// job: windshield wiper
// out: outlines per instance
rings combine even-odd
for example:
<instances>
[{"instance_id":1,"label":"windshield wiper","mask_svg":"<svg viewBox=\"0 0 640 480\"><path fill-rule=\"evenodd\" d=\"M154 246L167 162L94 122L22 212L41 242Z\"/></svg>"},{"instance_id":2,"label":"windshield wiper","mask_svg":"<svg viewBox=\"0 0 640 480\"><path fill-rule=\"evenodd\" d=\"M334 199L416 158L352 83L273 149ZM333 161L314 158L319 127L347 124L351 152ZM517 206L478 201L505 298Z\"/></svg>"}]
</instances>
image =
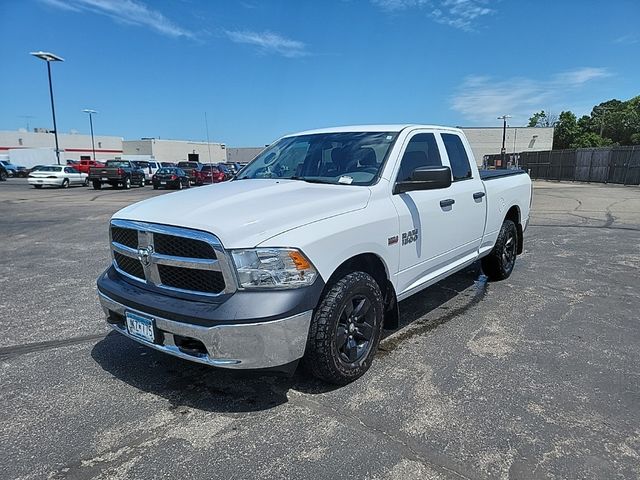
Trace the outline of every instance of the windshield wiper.
<instances>
[{"instance_id":1,"label":"windshield wiper","mask_svg":"<svg viewBox=\"0 0 640 480\"><path fill-rule=\"evenodd\" d=\"M297 180L304 181L309 183L328 184L335 184L335 182L333 182L322 180L317 178L300 176L293 176L287 178L291 180Z\"/></svg>"}]
</instances>

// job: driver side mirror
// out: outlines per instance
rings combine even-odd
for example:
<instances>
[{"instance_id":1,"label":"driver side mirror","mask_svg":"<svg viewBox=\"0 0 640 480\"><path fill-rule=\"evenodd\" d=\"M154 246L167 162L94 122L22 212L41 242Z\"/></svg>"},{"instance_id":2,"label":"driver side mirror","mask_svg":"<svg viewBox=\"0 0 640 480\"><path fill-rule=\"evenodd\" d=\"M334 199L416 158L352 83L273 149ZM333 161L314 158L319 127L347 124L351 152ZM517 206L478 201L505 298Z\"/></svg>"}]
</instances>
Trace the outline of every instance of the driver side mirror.
<instances>
[{"instance_id":1,"label":"driver side mirror","mask_svg":"<svg viewBox=\"0 0 640 480\"><path fill-rule=\"evenodd\" d=\"M394 187L393 193L398 194L412 191L421 190L440 189L449 187L452 183L451 178L451 171L449 167L445 166L429 166L416 168L412 173L409 181L397 182Z\"/></svg>"}]
</instances>

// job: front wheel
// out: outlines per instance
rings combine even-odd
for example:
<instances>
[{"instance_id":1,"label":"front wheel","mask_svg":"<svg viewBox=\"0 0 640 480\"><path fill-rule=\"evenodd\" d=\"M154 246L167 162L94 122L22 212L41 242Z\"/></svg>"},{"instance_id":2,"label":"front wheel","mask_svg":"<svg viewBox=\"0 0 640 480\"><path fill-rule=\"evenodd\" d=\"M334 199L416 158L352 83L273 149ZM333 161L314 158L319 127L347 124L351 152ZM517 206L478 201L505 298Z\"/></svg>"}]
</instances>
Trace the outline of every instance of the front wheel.
<instances>
[{"instance_id":1,"label":"front wheel","mask_svg":"<svg viewBox=\"0 0 640 480\"><path fill-rule=\"evenodd\" d=\"M503 223L494 247L488 256L483 258L481 262L483 271L490 280L503 280L509 277L513 270L515 263L517 254L518 234L516 226L513 221L506 219Z\"/></svg>"},{"instance_id":2,"label":"front wheel","mask_svg":"<svg viewBox=\"0 0 640 480\"><path fill-rule=\"evenodd\" d=\"M380 340L384 308L382 293L376 281L366 272L353 272L346 275L336 282L323 297L313 316L310 328L305 356L305 361L314 376L330 383L344 385L360 377L370 368Z\"/></svg>"}]
</instances>

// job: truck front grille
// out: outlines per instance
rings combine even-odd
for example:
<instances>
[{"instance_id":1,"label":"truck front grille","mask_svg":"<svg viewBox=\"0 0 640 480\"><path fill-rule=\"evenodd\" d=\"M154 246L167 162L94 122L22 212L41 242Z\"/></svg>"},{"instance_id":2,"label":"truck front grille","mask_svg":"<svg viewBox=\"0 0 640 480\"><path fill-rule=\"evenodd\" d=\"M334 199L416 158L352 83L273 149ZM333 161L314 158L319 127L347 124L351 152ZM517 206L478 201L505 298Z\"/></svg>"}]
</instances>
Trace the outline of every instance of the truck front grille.
<instances>
[{"instance_id":1,"label":"truck front grille","mask_svg":"<svg viewBox=\"0 0 640 480\"><path fill-rule=\"evenodd\" d=\"M118 267L126 273L137 278L141 280L145 280L144 270L140 261L127 256L121 254L117 252L114 252L114 259Z\"/></svg>"},{"instance_id":2,"label":"truck front grille","mask_svg":"<svg viewBox=\"0 0 640 480\"><path fill-rule=\"evenodd\" d=\"M219 240L212 234L195 230L140 222L121 220L113 220L110 229L113 264L117 271L131 279L172 292L180 292L189 294L214 296L235 291L236 283L230 267L230 262Z\"/></svg>"},{"instance_id":3,"label":"truck front grille","mask_svg":"<svg viewBox=\"0 0 640 480\"><path fill-rule=\"evenodd\" d=\"M171 287L200 292L221 291L224 289L225 285L224 279L221 273L217 271L188 269L175 267L167 265L158 265L159 274L162 284Z\"/></svg>"}]
</instances>

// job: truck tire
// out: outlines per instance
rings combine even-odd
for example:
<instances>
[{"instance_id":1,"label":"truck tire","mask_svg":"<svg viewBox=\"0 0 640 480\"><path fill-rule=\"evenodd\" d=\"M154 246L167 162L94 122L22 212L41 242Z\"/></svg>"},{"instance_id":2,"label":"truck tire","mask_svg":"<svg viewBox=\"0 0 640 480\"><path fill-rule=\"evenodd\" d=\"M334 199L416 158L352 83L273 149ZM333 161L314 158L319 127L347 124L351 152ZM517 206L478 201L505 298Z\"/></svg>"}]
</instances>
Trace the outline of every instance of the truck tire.
<instances>
[{"instance_id":1,"label":"truck tire","mask_svg":"<svg viewBox=\"0 0 640 480\"><path fill-rule=\"evenodd\" d=\"M100 190L102 187L102 185L100 181L93 181L92 184L94 190Z\"/></svg>"},{"instance_id":2,"label":"truck tire","mask_svg":"<svg viewBox=\"0 0 640 480\"><path fill-rule=\"evenodd\" d=\"M509 277L513 270L515 263L517 254L518 234L515 223L511 220L505 219L503 223L494 247L490 254L481 259L482 268L485 274L491 281L503 280Z\"/></svg>"},{"instance_id":3,"label":"truck tire","mask_svg":"<svg viewBox=\"0 0 640 480\"><path fill-rule=\"evenodd\" d=\"M328 382L341 385L354 381L365 373L371 365L380 340L384 311L383 296L377 283L368 273L357 271L346 275L332 285L322 298L312 318L304 361L313 376Z\"/></svg>"},{"instance_id":4,"label":"truck tire","mask_svg":"<svg viewBox=\"0 0 640 480\"><path fill-rule=\"evenodd\" d=\"M123 187L126 189L130 189L131 187L131 181L130 177L127 177L123 183Z\"/></svg>"}]
</instances>

